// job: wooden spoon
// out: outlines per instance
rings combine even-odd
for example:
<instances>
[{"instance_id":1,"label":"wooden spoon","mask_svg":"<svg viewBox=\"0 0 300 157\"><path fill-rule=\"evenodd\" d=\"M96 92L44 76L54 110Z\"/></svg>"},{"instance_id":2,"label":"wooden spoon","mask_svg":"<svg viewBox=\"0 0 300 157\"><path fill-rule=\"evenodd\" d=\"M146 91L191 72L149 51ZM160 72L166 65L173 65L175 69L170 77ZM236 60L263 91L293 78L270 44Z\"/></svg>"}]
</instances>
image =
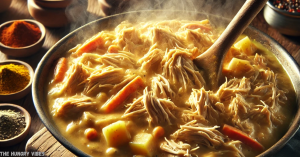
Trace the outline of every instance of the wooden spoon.
<instances>
[{"instance_id":1,"label":"wooden spoon","mask_svg":"<svg viewBox=\"0 0 300 157\"><path fill-rule=\"evenodd\" d=\"M207 76L208 76L207 80L208 88L215 90L224 82L224 77L222 71L223 60L227 52L232 45L235 41L242 33L267 2L267 0L247 0L242 7L229 24L224 31L211 47L202 54L195 58L194 62L197 66L202 68Z\"/></svg>"}]
</instances>

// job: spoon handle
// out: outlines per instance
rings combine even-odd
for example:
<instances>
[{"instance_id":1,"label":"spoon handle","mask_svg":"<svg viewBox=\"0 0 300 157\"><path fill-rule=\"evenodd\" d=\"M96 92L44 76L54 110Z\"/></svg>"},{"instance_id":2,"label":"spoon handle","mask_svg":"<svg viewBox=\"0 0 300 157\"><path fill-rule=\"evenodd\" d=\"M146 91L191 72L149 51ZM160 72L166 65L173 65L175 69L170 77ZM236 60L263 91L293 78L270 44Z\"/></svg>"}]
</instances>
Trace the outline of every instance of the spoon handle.
<instances>
[{"instance_id":1,"label":"spoon handle","mask_svg":"<svg viewBox=\"0 0 300 157\"><path fill-rule=\"evenodd\" d=\"M223 59L229 49L236 40L242 33L267 2L267 0L247 0L229 24L224 31L211 47L205 51L205 52L194 59L194 63L199 67L200 67L207 73L208 87L213 90L215 90L223 83L225 79L222 73Z\"/></svg>"},{"instance_id":2,"label":"spoon handle","mask_svg":"<svg viewBox=\"0 0 300 157\"><path fill-rule=\"evenodd\" d=\"M226 53L239 36L246 28L252 21L259 12L263 7L266 4L267 0L247 0L245 3L232 20L221 35L216 41L210 49L212 49L215 51L215 55L221 60Z\"/></svg>"}]
</instances>

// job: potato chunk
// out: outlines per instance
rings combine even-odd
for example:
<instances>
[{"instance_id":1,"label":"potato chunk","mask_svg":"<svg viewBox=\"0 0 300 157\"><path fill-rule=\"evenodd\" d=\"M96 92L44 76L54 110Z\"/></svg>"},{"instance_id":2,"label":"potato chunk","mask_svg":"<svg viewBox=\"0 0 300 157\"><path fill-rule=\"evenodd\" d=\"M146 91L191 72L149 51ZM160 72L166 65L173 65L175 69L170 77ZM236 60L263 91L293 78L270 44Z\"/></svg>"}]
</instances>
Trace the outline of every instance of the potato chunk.
<instances>
[{"instance_id":1,"label":"potato chunk","mask_svg":"<svg viewBox=\"0 0 300 157\"><path fill-rule=\"evenodd\" d=\"M234 47L238 48L242 52L249 56L254 54L257 49L257 48L248 37L247 35L246 37L245 37L236 43L235 42Z\"/></svg>"},{"instance_id":2,"label":"potato chunk","mask_svg":"<svg viewBox=\"0 0 300 157\"><path fill-rule=\"evenodd\" d=\"M129 143L131 149L134 154L135 155L139 155L152 156L153 152L154 154L154 149L153 145L154 141L155 140L151 134L147 133L139 133L134 137L132 142Z\"/></svg>"},{"instance_id":3,"label":"potato chunk","mask_svg":"<svg viewBox=\"0 0 300 157\"><path fill-rule=\"evenodd\" d=\"M230 75L236 77L250 76L254 70L253 66L251 65L249 61L236 58L232 58L232 59L228 65L228 66L224 68L223 73L226 75Z\"/></svg>"},{"instance_id":4,"label":"potato chunk","mask_svg":"<svg viewBox=\"0 0 300 157\"><path fill-rule=\"evenodd\" d=\"M124 144L129 142L131 138L131 136L129 132L126 127L126 125L124 121L118 121L116 122L111 124L103 128L102 131L107 142L109 146L116 147Z\"/></svg>"}]
</instances>

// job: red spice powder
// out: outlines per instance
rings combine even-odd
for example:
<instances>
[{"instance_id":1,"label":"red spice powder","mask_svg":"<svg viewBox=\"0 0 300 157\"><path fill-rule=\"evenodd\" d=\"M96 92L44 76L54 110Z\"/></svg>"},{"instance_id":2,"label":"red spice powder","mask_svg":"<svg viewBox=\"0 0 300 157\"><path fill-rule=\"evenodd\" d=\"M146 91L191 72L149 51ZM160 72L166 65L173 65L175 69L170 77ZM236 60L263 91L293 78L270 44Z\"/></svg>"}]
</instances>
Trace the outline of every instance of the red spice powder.
<instances>
[{"instance_id":1,"label":"red spice powder","mask_svg":"<svg viewBox=\"0 0 300 157\"><path fill-rule=\"evenodd\" d=\"M41 36L41 32L39 28L35 25L21 20L13 22L14 23L7 27L6 27L1 30L0 38L0 42L4 44L5 45L12 47L23 47L28 46L33 44L39 40Z\"/></svg>"}]
</instances>

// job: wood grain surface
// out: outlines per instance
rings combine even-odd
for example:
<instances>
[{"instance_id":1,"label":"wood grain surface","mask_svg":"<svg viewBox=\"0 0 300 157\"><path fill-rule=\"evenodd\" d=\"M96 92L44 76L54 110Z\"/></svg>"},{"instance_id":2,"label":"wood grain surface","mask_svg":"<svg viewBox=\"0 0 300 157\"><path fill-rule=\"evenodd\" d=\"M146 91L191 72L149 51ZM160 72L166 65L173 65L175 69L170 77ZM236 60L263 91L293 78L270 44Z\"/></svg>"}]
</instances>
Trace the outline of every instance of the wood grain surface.
<instances>
[{"instance_id":1,"label":"wood grain surface","mask_svg":"<svg viewBox=\"0 0 300 157\"><path fill-rule=\"evenodd\" d=\"M25 151L30 152L41 152L45 153L42 155L49 157L55 157L59 156L68 157L74 157L75 155L68 150L57 141L45 127L44 127L30 138L27 143L25 149Z\"/></svg>"},{"instance_id":2,"label":"wood grain surface","mask_svg":"<svg viewBox=\"0 0 300 157\"><path fill-rule=\"evenodd\" d=\"M79 20L65 27L59 28L47 28L46 39L44 44L41 50L37 53L31 56L23 58L15 58L7 56L0 52L0 61L11 59L16 59L24 61L28 63L35 69L40 60L50 47L52 46L59 40L71 31L86 23L102 17L105 15L98 1L99 0L73 0L78 3L74 5L79 8L70 11L79 12L79 14L75 17ZM11 103L19 105L23 107L31 114L32 120L32 124L28 135L25 140L20 143L10 147L0 147L0 151L25 151L25 146L28 140L36 133L39 135L46 134L42 137L47 136L47 139L52 139L52 141L55 141L53 137L47 134L43 124L39 118L34 107L31 93L24 97L23 99L11 102L4 102L7 103ZM300 37L293 37L285 36L281 34L273 28L269 26L266 22L263 17L262 12L260 12L250 25L252 25L273 38L281 44L296 60L299 65L300 61ZM7 21L11 20L22 19L33 19L30 15L27 8L27 0L13 0L12 4L8 10L0 14L0 24ZM47 145L42 145L48 148L58 150L53 154L55 155L59 154L63 147L60 146L59 143L54 142L51 148ZM242 0L235 0L233 8L237 11L244 1ZM149 3L153 5L152 8L159 8L164 0L151 0L156 2L154 3ZM198 6L202 6L206 5L205 0L200 0L196 2ZM229 14L228 12L224 12L224 16L233 17L235 10ZM34 138L30 140L36 145L39 143ZM122 11L122 9L118 10L114 10L114 13ZM137 2L137 0L130 0L133 2ZM41 136L33 136L39 138L43 136ZM205 6L205 8L209 8L209 6ZM42 131L38 133L39 129ZM227 5L223 7L228 7ZM77 9L81 11L75 10Z\"/></svg>"}]
</instances>

